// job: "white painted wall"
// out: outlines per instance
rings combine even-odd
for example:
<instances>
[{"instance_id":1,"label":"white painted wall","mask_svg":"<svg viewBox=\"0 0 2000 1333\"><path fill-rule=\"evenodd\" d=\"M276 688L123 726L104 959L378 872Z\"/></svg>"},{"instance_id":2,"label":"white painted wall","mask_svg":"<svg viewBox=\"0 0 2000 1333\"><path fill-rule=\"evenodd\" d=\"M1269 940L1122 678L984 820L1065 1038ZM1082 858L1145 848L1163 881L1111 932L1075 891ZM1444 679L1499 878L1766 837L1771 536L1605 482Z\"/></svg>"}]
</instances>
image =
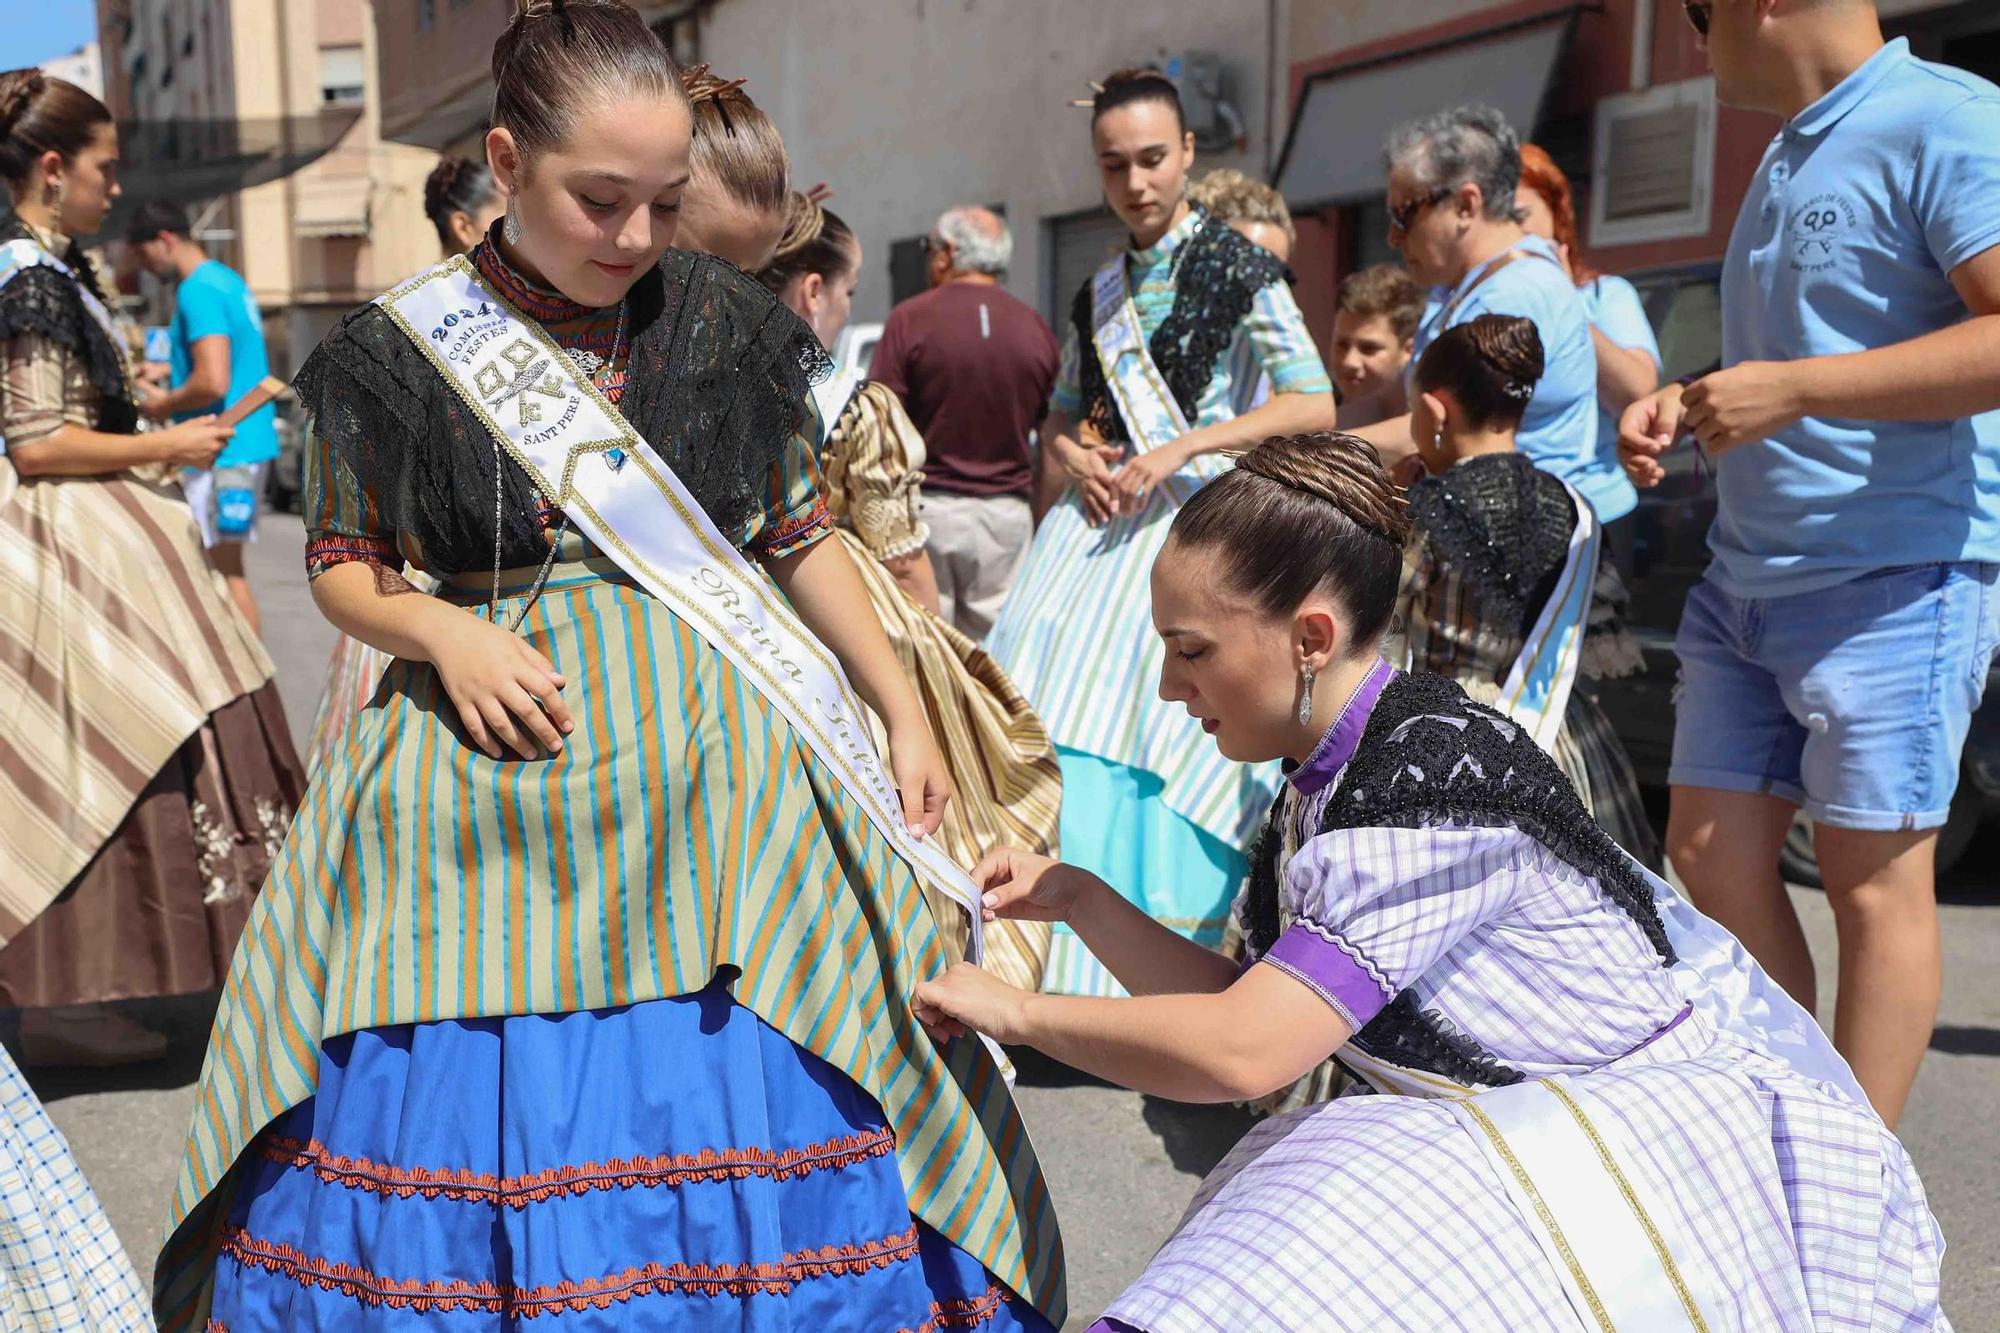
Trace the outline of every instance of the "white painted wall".
<instances>
[{"instance_id":1,"label":"white painted wall","mask_svg":"<svg viewBox=\"0 0 2000 1333\"><path fill-rule=\"evenodd\" d=\"M889 305L888 242L924 233L942 209L958 202L1004 203L1016 243L1010 290L1040 305L1044 221L1094 207L1100 200L1088 136L1088 113L1067 103L1089 94L1088 80L1114 68L1193 49L1215 51L1232 68L1234 104L1247 122L1248 152L1207 158L1200 166L1233 165L1260 174L1265 163L1270 61L1282 87L1286 65L1283 0L811 0L722 0L702 23L699 55L728 77L748 77L749 90L786 136L799 185L825 180L837 191L830 205L855 227L867 253L854 319L881 319Z\"/></svg>"}]
</instances>

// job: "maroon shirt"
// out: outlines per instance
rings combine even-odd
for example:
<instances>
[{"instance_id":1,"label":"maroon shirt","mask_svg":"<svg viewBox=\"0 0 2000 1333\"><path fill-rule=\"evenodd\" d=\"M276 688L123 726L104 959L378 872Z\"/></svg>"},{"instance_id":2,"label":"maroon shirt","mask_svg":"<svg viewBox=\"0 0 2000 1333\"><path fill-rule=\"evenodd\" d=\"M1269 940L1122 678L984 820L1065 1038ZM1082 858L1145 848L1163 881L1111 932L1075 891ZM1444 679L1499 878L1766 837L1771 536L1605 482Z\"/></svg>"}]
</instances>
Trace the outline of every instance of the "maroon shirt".
<instances>
[{"instance_id":1,"label":"maroon shirt","mask_svg":"<svg viewBox=\"0 0 2000 1333\"><path fill-rule=\"evenodd\" d=\"M869 375L897 393L926 443L925 488L966 495L1030 494L1034 475L1028 436L1043 418L1058 370L1060 349L1049 327L1036 311L996 285L958 280L902 302L892 310L873 356Z\"/></svg>"}]
</instances>

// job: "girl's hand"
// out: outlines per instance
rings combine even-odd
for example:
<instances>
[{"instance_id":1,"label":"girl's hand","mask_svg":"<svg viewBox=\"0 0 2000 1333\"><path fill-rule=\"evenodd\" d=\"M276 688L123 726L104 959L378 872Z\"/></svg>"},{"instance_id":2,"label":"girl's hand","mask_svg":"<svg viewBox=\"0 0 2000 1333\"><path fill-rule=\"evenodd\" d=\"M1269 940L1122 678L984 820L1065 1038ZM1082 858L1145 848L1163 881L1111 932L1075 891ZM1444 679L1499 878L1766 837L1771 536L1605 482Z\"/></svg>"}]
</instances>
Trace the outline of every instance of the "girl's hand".
<instances>
[{"instance_id":1,"label":"girl's hand","mask_svg":"<svg viewBox=\"0 0 2000 1333\"><path fill-rule=\"evenodd\" d=\"M989 921L1002 918L1068 923L1080 899L1096 878L1077 868L1023 849L1002 847L989 851L972 871L972 878L983 890L983 917Z\"/></svg>"},{"instance_id":2,"label":"girl's hand","mask_svg":"<svg viewBox=\"0 0 2000 1333\"><path fill-rule=\"evenodd\" d=\"M914 1013L934 1039L941 1041L966 1034L967 1030L981 1032L1003 1044L1019 1044L1025 1040L1028 993L1011 986L973 964L960 963L917 987L913 1002Z\"/></svg>"},{"instance_id":3,"label":"girl's hand","mask_svg":"<svg viewBox=\"0 0 2000 1333\"><path fill-rule=\"evenodd\" d=\"M1143 506L1148 495L1162 482L1186 464L1191 457L1180 440L1171 444L1139 454L1123 464L1111 479L1111 486L1121 511L1128 514L1138 512Z\"/></svg>"},{"instance_id":4,"label":"girl's hand","mask_svg":"<svg viewBox=\"0 0 2000 1333\"><path fill-rule=\"evenodd\" d=\"M1086 520L1092 527L1101 526L1116 515L1118 498L1112 488L1113 475L1110 465L1121 456L1122 451L1092 438L1080 441L1057 435L1049 443L1056 461L1070 481L1078 489Z\"/></svg>"},{"instance_id":5,"label":"girl's hand","mask_svg":"<svg viewBox=\"0 0 2000 1333\"><path fill-rule=\"evenodd\" d=\"M574 723L559 694L566 682L545 656L499 625L468 612L447 622L447 627L427 646L430 659L473 744L495 761L503 758L502 742L525 760L561 752L562 736L574 731Z\"/></svg>"},{"instance_id":6,"label":"girl's hand","mask_svg":"<svg viewBox=\"0 0 2000 1333\"><path fill-rule=\"evenodd\" d=\"M953 794L945 764L927 724L920 719L904 725L889 727L889 759L892 775L897 785L905 822L911 833L921 837L934 833L940 825L945 807Z\"/></svg>"}]
</instances>

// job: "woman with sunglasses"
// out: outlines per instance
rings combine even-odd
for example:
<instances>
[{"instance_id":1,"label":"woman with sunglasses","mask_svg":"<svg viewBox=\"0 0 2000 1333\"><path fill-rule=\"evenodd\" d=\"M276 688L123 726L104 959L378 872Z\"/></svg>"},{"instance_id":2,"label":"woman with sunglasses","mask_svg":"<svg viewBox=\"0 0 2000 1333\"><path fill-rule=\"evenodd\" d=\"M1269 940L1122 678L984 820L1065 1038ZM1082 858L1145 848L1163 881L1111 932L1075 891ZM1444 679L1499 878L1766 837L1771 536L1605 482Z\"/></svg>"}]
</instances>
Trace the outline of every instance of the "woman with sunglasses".
<instances>
[{"instance_id":1,"label":"woman with sunglasses","mask_svg":"<svg viewBox=\"0 0 2000 1333\"><path fill-rule=\"evenodd\" d=\"M1042 432L1044 500L1053 500L986 646L1046 722L1058 746L1065 795L1060 834L1066 856L1119 884L1156 886L1135 900L1150 916L1207 945L1219 944L1247 862L1241 850L1275 792L1276 766L1233 768L1207 746L1200 720L1135 686L1158 676L1162 657L1146 600L1147 571L1179 506L1226 467L1221 453L1249 448L1266 436L1331 427L1335 415L1330 380L1275 258L1187 199L1194 150L1174 84L1155 69L1111 74L1091 101L1092 135L1104 196L1130 233L1130 245L1076 292L1055 394ZM1122 994L1115 978L1064 928L1057 928L1044 987L1074 994ZM1273 392L1260 407L1254 398L1265 375Z\"/></svg>"},{"instance_id":2,"label":"woman with sunglasses","mask_svg":"<svg viewBox=\"0 0 2000 1333\"><path fill-rule=\"evenodd\" d=\"M1600 456L1597 446L1597 359L1584 305L1554 244L1525 230L1514 212L1521 173L1521 141L1504 117L1487 106L1460 106L1398 126L1387 143L1390 243L1401 252L1412 277L1433 291L1432 305L1414 340L1411 368L1442 331L1488 313L1531 319L1545 348L1545 365L1518 436L1518 447L1534 464L1576 488L1595 505L1623 496L1628 510L1631 489L1615 459ZM1407 414L1359 430L1407 479L1419 473Z\"/></svg>"}]
</instances>

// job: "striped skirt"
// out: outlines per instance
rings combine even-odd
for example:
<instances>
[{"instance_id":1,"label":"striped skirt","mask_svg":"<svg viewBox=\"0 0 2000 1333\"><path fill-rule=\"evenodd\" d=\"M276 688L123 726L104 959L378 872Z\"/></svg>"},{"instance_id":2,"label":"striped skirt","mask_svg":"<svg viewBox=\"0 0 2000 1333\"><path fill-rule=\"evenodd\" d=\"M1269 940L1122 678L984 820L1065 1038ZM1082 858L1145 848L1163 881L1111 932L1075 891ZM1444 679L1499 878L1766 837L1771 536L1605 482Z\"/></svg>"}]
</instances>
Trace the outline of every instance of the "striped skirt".
<instances>
[{"instance_id":1,"label":"striped skirt","mask_svg":"<svg viewBox=\"0 0 2000 1333\"><path fill-rule=\"evenodd\" d=\"M952 859L969 870L995 846L1017 846L1049 856L1059 856L1059 817L1062 806L1062 781L1055 750L1045 728L997 663L968 637L910 600L887 570L849 530L838 528L888 637L924 707L956 793L936 835ZM1040 989L1050 950L1051 928L1047 923L1009 920L985 924L983 966L1012 985L1029 991ZM963 958L967 933L960 908L942 901L934 905L949 953ZM876 719L877 749L886 754L886 732Z\"/></svg>"},{"instance_id":2,"label":"striped skirt","mask_svg":"<svg viewBox=\"0 0 2000 1333\"><path fill-rule=\"evenodd\" d=\"M1061 1255L1046 1189L1006 1085L977 1041L934 1046L909 1011L914 985L947 965L943 946L916 880L862 811L727 659L605 561L559 565L538 599L525 598L534 571L509 574L499 604L448 588L444 596L510 624L563 674L576 729L553 760L491 759L470 746L430 667L397 660L313 783L238 948L210 1047L154 1297L163 1328L199 1329L225 1293L259 1329L258 1300L229 1268L260 1253L314 1287L322 1260L400 1284L468 1283L504 1302L553 1285L609 1281L633 1267L784 1265L827 1247L891 1241L920 1222L987 1279L930 1289L939 1303L975 1298L995 1281L1051 1325L1063 1318ZM631 1158L674 1160L709 1152L784 1154L887 1127L895 1148L881 1159L901 1188L868 1186L866 1208L835 1226L769 1229L755 1188L675 1194L679 1231L645 1254L647 1223L609 1222L600 1249L552 1253L510 1236L503 1213L438 1223L438 1244L419 1254L369 1239L402 1229L374 1202L281 1175L320 1199L301 1209L258 1215L274 1143L301 1139L394 1173L470 1172L507 1179ZM714 1021L583 1058L532 1035L654 1021L663 1001ZM454 1082L478 1090L481 1104L490 1139L454 1142L400 1132L432 1119L421 1099ZM737 1109L726 1123L666 1114L655 1095L671 1084L676 1102ZM898 1327L920 1327L930 1310L897 1287ZM733 1005L708 1012L680 1001L721 983ZM562 1103L509 1122L509 1107L545 1095ZM474 1033L486 1055L440 1044L448 1030ZM667 1194L620 1192L624 1207L667 1207ZM761 1054L744 1062L726 1054L749 1033ZM352 1084L358 1059L375 1091L355 1101ZM558 1126L593 1118L604 1133L569 1135ZM740 1311L729 1328L772 1326ZM809 1112L810 1093L837 1110Z\"/></svg>"}]
</instances>

